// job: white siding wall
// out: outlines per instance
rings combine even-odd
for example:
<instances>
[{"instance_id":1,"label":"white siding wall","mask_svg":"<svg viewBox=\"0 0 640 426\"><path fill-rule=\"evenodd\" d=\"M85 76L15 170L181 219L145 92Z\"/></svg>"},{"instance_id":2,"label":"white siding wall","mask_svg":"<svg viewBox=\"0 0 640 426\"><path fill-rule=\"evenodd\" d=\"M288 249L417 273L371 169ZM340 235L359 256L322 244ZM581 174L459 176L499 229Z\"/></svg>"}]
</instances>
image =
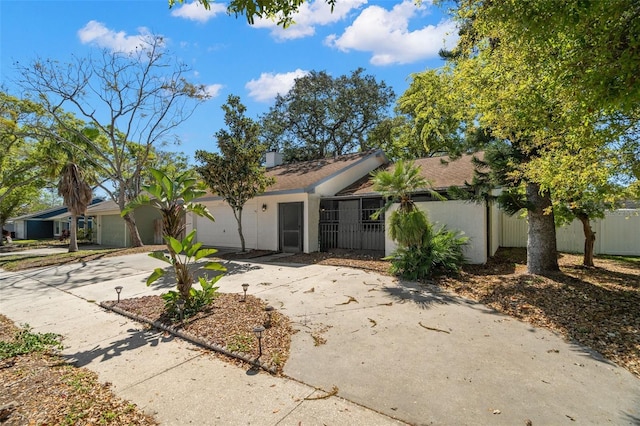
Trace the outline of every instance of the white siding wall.
<instances>
[{"instance_id":1,"label":"white siding wall","mask_svg":"<svg viewBox=\"0 0 640 426\"><path fill-rule=\"evenodd\" d=\"M497 205L497 203L491 203L490 210L491 219L490 224L490 232L491 238L490 251L489 255L492 256L494 255L500 246L501 229L503 221L502 220L502 212Z\"/></svg>"},{"instance_id":2,"label":"white siding wall","mask_svg":"<svg viewBox=\"0 0 640 426\"><path fill-rule=\"evenodd\" d=\"M208 246L240 248L241 244L236 221L231 208L225 201L218 201L202 202L209 210L216 220L213 222L206 218L192 215L187 221L190 225L188 230L197 229L197 233L196 240ZM243 209L242 225L246 249L257 249L257 204L255 199L247 202Z\"/></svg>"},{"instance_id":3,"label":"white siding wall","mask_svg":"<svg viewBox=\"0 0 640 426\"><path fill-rule=\"evenodd\" d=\"M598 219L591 222L592 228L596 234L596 239L594 250L596 254L627 255L640 256L640 210L624 209L605 213L605 219ZM527 219L517 215L511 216L502 213L502 232L501 247L526 247L527 239ZM559 251L582 253L584 245L584 236L581 223L576 220L570 224L557 229L557 246Z\"/></svg>"},{"instance_id":4,"label":"white siding wall","mask_svg":"<svg viewBox=\"0 0 640 426\"><path fill-rule=\"evenodd\" d=\"M303 251L307 253L319 250L318 241L319 197L309 195L305 193L260 196L247 202L243 214L243 232L247 249L271 250L276 252L279 248L278 231L278 203L304 202L303 235ZM210 210L216 220L212 222L207 219L190 214L187 220L187 232L197 228L196 240L206 245L218 247L240 248L240 241L237 230L237 225L231 209L224 201L202 201ZM266 210L262 211L262 204L266 204Z\"/></svg>"},{"instance_id":5,"label":"white siding wall","mask_svg":"<svg viewBox=\"0 0 640 426\"><path fill-rule=\"evenodd\" d=\"M20 221L16 221L14 224L14 228L15 234L17 239L25 239L27 238L26 233L25 221L21 220Z\"/></svg>"},{"instance_id":6,"label":"white siding wall","mask_svg":"<svg viewBox=\"0 0 640 426\"><path fill-rule=\"evenodd\" d=\"M469 243L465 248L464 253L468 263L479 264L485 263L487 259L486 252L487 243L486 224L486 209L484 205L459 201L444 201L442 202L420 202L416 203L419 208L426 212L429 220L437 226L446 225L448 229L462 231L464 235L470 238ZM388 231L385 236L385 252L388 256L396 247L395 243L388 237ZM388 212L385 227L388 230L388 220L390 215ZM397 208L397 205L392 208Z\"/></svg>"}]
</instances>

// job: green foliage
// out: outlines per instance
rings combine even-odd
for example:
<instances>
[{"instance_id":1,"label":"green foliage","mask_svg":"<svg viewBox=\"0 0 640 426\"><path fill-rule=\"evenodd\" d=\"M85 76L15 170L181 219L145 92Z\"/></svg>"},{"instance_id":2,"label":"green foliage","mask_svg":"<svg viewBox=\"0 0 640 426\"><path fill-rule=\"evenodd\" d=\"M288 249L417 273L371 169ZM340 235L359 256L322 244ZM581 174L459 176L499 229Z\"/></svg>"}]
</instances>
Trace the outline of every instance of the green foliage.
<instances>
[{"instance_id":1,"label":"green foliage","mask_svg":"<svg viewBox=\"0 0 640 426\"><path fill-rule=\"evenodd\" d=\"M60 336L53 333L33 333L27 323L23 328L16 333L15 340L12 342L0 341L0 360L35 352L43 352L52 349L62 350L63 346L60 342Z\"/></svg>"},{"instance_id":2,"label":"green foliage","mask_svg":"<svg viewBox=\"0 0 640 426\"><path fill-rule=\"evenodd\" d=\"M196 314L213 302L218 295L218 291L219 287L214 284L224 275L217 275L210 279L203 277L198 278L201 289L191 287L189 291L191 296L186 301L179 292L172 290L166 293L162 294L162 298L165 302L165 309L170 315L176 319L188 318ZM177 304L179 300L185 301L184 307L182 312L179 311Z\"/></svg>"},{"instance_id":3,"label":"green foliage","mask_svg":"<svg viewBox=\"0 0 640 426\"><path fill-rule=\"evenodd\" d=\"M136 207L143 205L150 205L161 212L163 223L163 233L169 255L167 256L162 252L152 252L150 256L171 264L175 273L177 284L177 292L169 292L166 300L169 307L173 306L173 301L177 297L183 299L189 309L197 311L203 307L203 303L210 301L209 294L216 294L212 287L222 275L218 275L210 280L206 278L200 280L202 292L195 291L192 287L194 276L190 266L204 257L217 253L216 249L202 247L202 243L195 242L196 230L192 231L182 239L178 239L185 229L184 216L189 212L214 220L207 207L193 201L206 192L190 172L186 172L173 179L169 178L164 172L151 168L150 173L153 178L153 182L143 188L148 194L142 194L134 199L123 211L123 216ZM209 262L202 265L203 269L224 273L226 269L217 262ZM156 268L147 280L147 287L164 275L165 271L161 268Z\"/></svg>"},{"instance_id":4,"label":"green foliage","mask_svg":"<svg viewBox=\"0 0 640 426\"><path fill-rule=\"evenodd\" d=\"M47 142L38 138L34 128L42 121L46 121L44 112L37 103L26 100L20 100L0 90L0 153L0 217L0 225L4 225L5 220L23 212L28 206L30 198L35 197L35 192L45 184L43 166L49 162L49 158L42 154L42 146Z\"/></svg>"},{"instance_id":5,"label":"green foliage","mask_svg":"<svg viewBox=\"0 0 640 426\"><path fill-rule=\"evenodd\" d=\"M214 284L221 278L226 269L219 262L207 262L202 265L202 269L219 273L212 278L204 277L199 278L203 293L194 292L192 286L194 277L191 266L200 260L217 252L214 248L203 248L201 242L194 242L196 230L192 230L184 239L179 240L170 236L164 236L169 248L169 256L159 251L150 253L149 256L168 263L172 265L176 276L178 292L170 292L165 301L170 300L174 303L178 299L183 299L188 307L192 308L197 305L198 309L202 307L202 303L207 303L211 301L209 295L215 294ZM147 280L147 287L166 274L163 268L156 268ZM196 297L197 301L191 300Z\"/></svg>"},{"instance_id":6,"label":"green foliage","mask_svg":"<svg viewBox=\"0 0 640 426\"><path fill-rule=\"evenodd\" d=\"M348 75L334 78L324 71L313 71L303 77L296 79L294 85L286 95L277 97L275 104L262 118L263 138L270 144L270 148L283 153L285 162L304 161L341 155L367 148L366 137L377 125L387 118L387 111L395 95L392 89L383 82L377 82L373 76L364 74L365 70L360 68Z\"/></svg>"},{"instance_id":7,"label":"green foliage","mask_svg":"<svg viewBox=\"0 0 640 426\"><path fill-rule=\"evenodd\" d=\"M424 212L414 206L410 211L394 210L389 217L389 236L395 241L402 246L409 247L413 247L421 245L425 231L430 225Z\"/></svg>"},{"instance_id":8,"label":"green foliage","mask_svg":"<svg viewBox=\"0 0 640 426\"><path fill-rule=\"evenodd\" d=\"M415 205L411 197L415 192L428 190L429 183L420 175L420 168L415 166L414 162L401 160L396 163L392 172L383 170L372 173L374 189L382 194L387 200L386 204L372 216L378 217L381 213L386 211L395 203L400 203L399 208L393 211L389 217L389 235L399 246L387 259L391 260L391 272L411 280L426 278L438 273L445 273L456 272L464 261L463 250L464 245L468 243L468 238L461 236L459 232L446 230L444 227L434 231L433 226L428 220L426 214Z\"/></svg>"},{"instance_id":9,"label":"green foliage","mask_svg":"<svg viewBox=\"0 0 640 426\"><path fill-rule=\"evenodd\" d=\"M121 215L123 216L131 212L137 207L144 205L149 205L161 212L163 223L163 235L177 238L185 231L184 215L188 212L192 212L200 216L205 217L213 221L213 217L205 206L193 201L206 193L203 184L193 177L189 170L172 179L162 171L150 168L149 172L152 179L151 183L142 187L145 193L139 195L130 202L122 211Z\"/></svg>"},{"instance_id":10,"label":"green foliage","mask_svg":"<svg viewBox=\"0 0 640 426\"><path fill-rule=\"evenodd\" d=\"M233 336L227 344L227 349L232 352L249 353L253 347L254 342L255 338L248 334L244 333L242 334L238 334Z\"/></svg>"},{"instance_id":11,"label":"green foliage","mask_svg":"<svg viewBox=\"0 0 640 426\"><path fill-rule=\"evenodd\" d=\"M424 146L414 130L415 128L411 119L408 115L403 114L399 114L392 118L386 118L373 127L367 136L365 149L382 149L388 159L394 162L403 159L407 160L426 157L428 156L429 152L425 150Z\"/></svg>"},{"instance_id":12,"label":"green foliage","mask_svg":"<svg viewBox=\"0 0 640 426\"><path fill-rule=\"evenodd\" d=\"M431 277L440 274L456 273L464 262L463 248L468 242L468 237L462 236L460 232L448 230L444 227L434 231L430 223L424 231L421 244L410 246L399 246L387 259L391 260L390 272L410 280L417 280Z\"/></svg>"},{"instance_id":13,"label":"green foliage","mask_svg":"<svg viewBox=\"0 0 640 426\"><path fill-rule=\"evenodd\" d=\"M248 23L253 25L255 18L265 18L274 19L277 25L286 28L295 22L293 20L293 15L298 11L300 7L306 0L231 0L227 6L227 12L236 16L243 15L246 17ZM212 1L208 0L197 0L208 10ZM183 3L185 0L167 0L170 8L176 3ZM323 0L330 6L332 11L337 0Z\"/></svg>"}]
</instances>

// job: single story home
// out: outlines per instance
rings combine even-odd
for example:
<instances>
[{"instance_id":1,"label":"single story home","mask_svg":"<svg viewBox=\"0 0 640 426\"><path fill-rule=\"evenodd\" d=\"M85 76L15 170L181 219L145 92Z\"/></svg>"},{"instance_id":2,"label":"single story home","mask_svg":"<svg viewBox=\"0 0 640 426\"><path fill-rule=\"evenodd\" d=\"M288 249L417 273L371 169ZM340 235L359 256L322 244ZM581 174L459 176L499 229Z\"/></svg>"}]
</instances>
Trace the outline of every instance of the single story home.
<instances>
[{"instance_id":1,"label":"single story home","mask_svg":"<svg viewBox=\"0 0 640 426\"><path fill-rule=\"evenodd\" d=\"M370 216L385 203L381 195L373 190L369 175L374 170L393 167L382 151L377 150L324 159L283 165L279 153L267 153L267 174L276 180L264 193L247 202L244 209L242 222L246 248L286 252L311 252L335 249L370 250L388 254L396 247L387 235L384 216L374 221ZM459 201L439 201L430 197L426 191L415 195L419 206L426 211L432 221L464 232L471 239L465 254L471 263L483 263L498 249L497 207ZM203 244L218 247L240 248L240 242L236 221L229 205L214 193L197 200L207 206L215 218L215 222L193 215L187 216L187 231L197 229L197 240ZM465 156L455 161L449 161L444 157L425 158L416 161L425 177L432 182L433 189L443 193L451 186L463 186L472 179L474 168L470 156Z\"/></svg>"},{"instance_id":2,"label":"single story home","mask_svg":"<svg viewBox=\"0 0 640 426\"><path fill-rule=\"evenodd\" d=\"M339 191L388 162L383 152L378 150L345 155L337 157L282 165L282 155L274 152L267 153L266 163L267 174L275 179L275 183L266 189L264 193L248 201L243 210L243 232L247 248L287 252L314 252L320 250L319 237L320 204L322 198L335 195ZM237 223L229 206L220 196L210 194L197 200L207 206L215 218L215 222L193 215L187 216L187 233L192 229L197 229L197 240L209 246L240 248L240 241L237 229Z\"/></svg>"},{"instance_id":3,"label":"single story home","mask_svg":"<svg viewBox=\"0 0 640 426\"><path fill-rule=\"evenodd\" d=\"M53 239L61 236L64 230L69 230L70 218L67 206L58 206L37 212L16 217L8 220L8 224L12 226L16 239ZM87 232L93 228L93 218L89 214L77 218L77 229ZM105 201L101 198L94 198L91 202L90 206L95 206Z\"/></svg>"}]
</instances>

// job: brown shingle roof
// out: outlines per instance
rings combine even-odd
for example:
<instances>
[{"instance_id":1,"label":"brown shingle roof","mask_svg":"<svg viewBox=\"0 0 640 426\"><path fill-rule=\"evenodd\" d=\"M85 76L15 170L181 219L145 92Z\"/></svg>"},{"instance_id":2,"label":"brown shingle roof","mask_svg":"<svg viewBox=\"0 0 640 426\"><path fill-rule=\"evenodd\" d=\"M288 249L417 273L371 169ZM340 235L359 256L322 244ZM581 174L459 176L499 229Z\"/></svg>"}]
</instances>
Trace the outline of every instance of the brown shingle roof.
<instances>
[{"instance_id":1,"label":"brown shingle roof","mask_svg":"<svg viewBox=\"0 0 640 426\"><path fill-rule=\"evenodd\" d=\"M266 189L265 194L276 192L297 191L306 191L318 184L366 158L373 155L383 155L381 150L371 150L370 151L348 154L336 157L281 165L267 169L266 175L275 178L275 183ZM208 196L215 195L208 191Z\"/></svg>"},{"instance_id":2,"label":"brown shingle roof","mask_svg":"<svg viewBox=\"0 0 640 426\"><path fill-rule=\"evenodd\" d=\"M267 170L267 175L275 178L276 182L265 191L270 192L290 190L310 187L356 163L366 157L375 153L375 151L368 151L359 153L349 154L332 158L308 161L277 166Z\"/></svg>"},{"instance_id":3,"label":"brown shingle roof","mask_svg":"<svg viewBox=\"0 0 640 426\"><path fill-rule=\"evenodd\" d=\"M474 173L474 166L471 160L474 156L482 160L484 153L477 153L472 155L464 155L460 158L453 161L447 156L442 156L423 158L414 161L415 165L420 167L422 176L429 180L434 190L442 190L454 186L462 187L467 183L471 183ZM336 196L362 195L375 193L370 176L366 176L338 193ZM393 164L382 167L389 171L393 171Z\"/></svg>"}]
</instances>

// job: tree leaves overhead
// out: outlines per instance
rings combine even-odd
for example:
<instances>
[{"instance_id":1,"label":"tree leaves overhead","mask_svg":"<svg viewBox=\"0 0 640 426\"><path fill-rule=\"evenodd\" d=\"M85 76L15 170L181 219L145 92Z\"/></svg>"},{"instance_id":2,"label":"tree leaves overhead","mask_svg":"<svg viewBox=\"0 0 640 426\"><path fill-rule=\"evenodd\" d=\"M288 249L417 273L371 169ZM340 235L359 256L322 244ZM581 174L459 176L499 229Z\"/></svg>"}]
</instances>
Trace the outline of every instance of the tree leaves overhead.
<instances>
[{"instance_id":1,"label":"tree leaves overhead","mask_svg":"<svg viewBox=\"0 0 640 426\"><path fill-rule=\"evenodd\" d=\"M249 24L253 24L256 17L259 18L271 19L275 21L277 25L285 28L294 23L293 16L299 9L306 0L230 0L227 6L227 13L232 14L236 16L243 15L245 16ZM198 0L206 9L210 9L210 4L214 2L211 0ZM169 7L171 7L177 2L182 4L185 0L168 0ZM330 6L332 11L337 0L323 0Z\"/></svg>"}]
</instances>

